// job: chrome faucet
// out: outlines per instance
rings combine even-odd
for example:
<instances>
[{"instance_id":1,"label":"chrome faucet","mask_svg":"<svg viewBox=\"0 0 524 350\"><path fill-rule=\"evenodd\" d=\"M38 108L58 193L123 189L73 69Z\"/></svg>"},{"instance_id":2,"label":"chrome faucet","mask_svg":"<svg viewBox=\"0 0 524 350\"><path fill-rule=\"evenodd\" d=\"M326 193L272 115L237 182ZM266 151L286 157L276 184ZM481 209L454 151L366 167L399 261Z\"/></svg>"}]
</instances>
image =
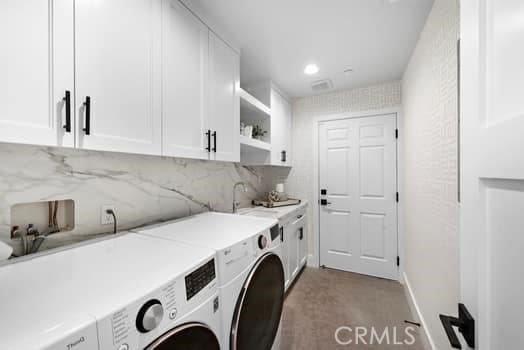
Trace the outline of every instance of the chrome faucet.
<instances>
[{"instance_id":1,"label":"chrome faucet","mask_svg":"<svg viewBox=\"0 0 524 350\"><path fill-rule=\"evenodd\" d=\"M243 182L238 182L234 184L233 191L233 203L232 210L233 208L233 213L236 213L238 208L240 204L236 199L236 191L237 187L242 186L242 191L244 192L248 192L248 188L246 184Z\"/></svg>"}]
</instances>

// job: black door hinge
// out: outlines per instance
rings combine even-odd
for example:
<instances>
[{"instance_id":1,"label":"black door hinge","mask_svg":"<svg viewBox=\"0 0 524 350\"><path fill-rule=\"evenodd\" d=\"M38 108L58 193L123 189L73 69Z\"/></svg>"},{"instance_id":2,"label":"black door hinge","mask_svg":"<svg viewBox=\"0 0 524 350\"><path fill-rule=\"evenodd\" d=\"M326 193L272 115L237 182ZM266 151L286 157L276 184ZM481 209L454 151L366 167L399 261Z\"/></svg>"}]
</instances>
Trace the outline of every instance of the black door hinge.
<instances>
[{"instance_id":1,"label":"black door hinge","mask_svg":"<svg viewBox=\"0 0 524 350\"><path fill-rule=\"evenodd\" d=\"M401 257L397 256L397 266L400 266L400 258Z\"/></svg>"},{"instance_id":2,"label":"black door hinge","mask_svg":"<svg viewBox=\"0 0 524 350\"><path fill-rule=\"evenodd\" d=\"M396 201L398 204L399 200L399 192L396 192Z\"/></svg>"},{"instance_id":3,"label":"black door hinge","mask_svg":"<svg viewBox=\"0 0 524 350\"><path fill-rule=\"evenodd\" d=\"M395 129L395 137L397 140L399 136L399 132L398 129Z\"/></svg>"}]
</instances>

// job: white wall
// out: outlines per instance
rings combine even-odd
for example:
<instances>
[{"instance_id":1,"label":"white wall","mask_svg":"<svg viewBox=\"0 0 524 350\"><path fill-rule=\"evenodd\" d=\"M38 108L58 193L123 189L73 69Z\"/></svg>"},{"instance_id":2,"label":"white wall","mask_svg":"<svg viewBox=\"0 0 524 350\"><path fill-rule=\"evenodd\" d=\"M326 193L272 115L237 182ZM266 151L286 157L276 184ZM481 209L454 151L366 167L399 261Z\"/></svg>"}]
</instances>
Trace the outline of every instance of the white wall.
<instances>
[{"instance_id":1,"label":"white wall","mask_svg":"<svg viewBox=\"0 0 524 350\"><path fill-rule=\"evenodd\" d=\"M286 182L286 191L294 198L307 199L311 204L314 199L313 186L314 169L313 148L313 122L314 118L325 115L357 112L394 107L398 107L401 102L401 88L399 80L374 86L297 99L293 103L293 145L292 149L293 165ZM309 205L308 210L309 223L308 232L313 232L312 221L314 205ZM314 235L309 234L309 253L314 255Z\"/></svg>"},{"instance_id":2,"label":"white wall","mask_svg":"<svg viewBox=\"0 0 524 350\"><path fill-rule=\"evenodd\" d=\"M436 0L404 76L402 84L402 101L404 112L403 160L405 165L402 194L404 209L405 276L426 327L426 332L433 343L435 349L442 350L451 348L438 317L439 313L456 315L459 296L459 257L458 234L457 171L457 56L456 43L458 35L459 12L456 0Z\"/></svg>"}]
</instances>

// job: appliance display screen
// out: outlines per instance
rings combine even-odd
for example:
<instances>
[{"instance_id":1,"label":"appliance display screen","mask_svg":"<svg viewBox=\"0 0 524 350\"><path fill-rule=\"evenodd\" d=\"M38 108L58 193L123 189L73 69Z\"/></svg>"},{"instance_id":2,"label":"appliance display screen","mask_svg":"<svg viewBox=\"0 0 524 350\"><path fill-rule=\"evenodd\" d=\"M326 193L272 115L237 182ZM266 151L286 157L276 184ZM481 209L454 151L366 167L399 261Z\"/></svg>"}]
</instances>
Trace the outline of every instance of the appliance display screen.
<instances>
[{"instance_id":1,"label":"appliance display screen","mask_svg":"<svg viewBox=\"0 0 524 350\"><path fill-rule=\"evenodd\" d=\"M279 225L273 225L275 226L271 227L270 231L271 237L272 242L280 236L280 232Z\"/></svg>"},{"instance_id":2,"label":"appliance display screen","mask_svg":"<svg viewBox=\"0 0 524 350\"><path fill-rule=\"evenodd\" d=\"M186 291L186 295L188 301L216 278L215 263L214 259L211 260L191 273L185 277Z\"/></svg>"}]
</instances>

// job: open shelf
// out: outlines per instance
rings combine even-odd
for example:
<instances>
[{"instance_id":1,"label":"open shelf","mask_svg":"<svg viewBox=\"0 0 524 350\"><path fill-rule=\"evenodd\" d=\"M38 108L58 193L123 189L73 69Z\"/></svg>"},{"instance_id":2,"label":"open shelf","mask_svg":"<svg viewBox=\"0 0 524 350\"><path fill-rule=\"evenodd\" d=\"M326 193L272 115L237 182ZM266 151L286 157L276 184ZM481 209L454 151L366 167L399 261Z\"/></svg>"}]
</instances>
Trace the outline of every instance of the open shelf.
<instances>
[{"instance_id":1,"label":"open shelf","mask_svg":"<svg viewBox=\"0 0 524 350\"><path fill-rule=\"evenodd\" d=\"M240 139L241 147L246 151L265 151L269 152L271 150L271 146L269 143L259 140L241 135L240 134Z\"/></svg>"},{"instance_id":2,"label":"open shelf","mask_svg":"<svg viewBox=\"0 0 524 350\"><path fill-rule=\"evenodd\" d=\"M265 105L257 99L244 90L240 88L239 93L240 98L240 102L241 116L246 117L258 119L269 119L271 116L271 109Z\"/></svg>"}]
</instances>

